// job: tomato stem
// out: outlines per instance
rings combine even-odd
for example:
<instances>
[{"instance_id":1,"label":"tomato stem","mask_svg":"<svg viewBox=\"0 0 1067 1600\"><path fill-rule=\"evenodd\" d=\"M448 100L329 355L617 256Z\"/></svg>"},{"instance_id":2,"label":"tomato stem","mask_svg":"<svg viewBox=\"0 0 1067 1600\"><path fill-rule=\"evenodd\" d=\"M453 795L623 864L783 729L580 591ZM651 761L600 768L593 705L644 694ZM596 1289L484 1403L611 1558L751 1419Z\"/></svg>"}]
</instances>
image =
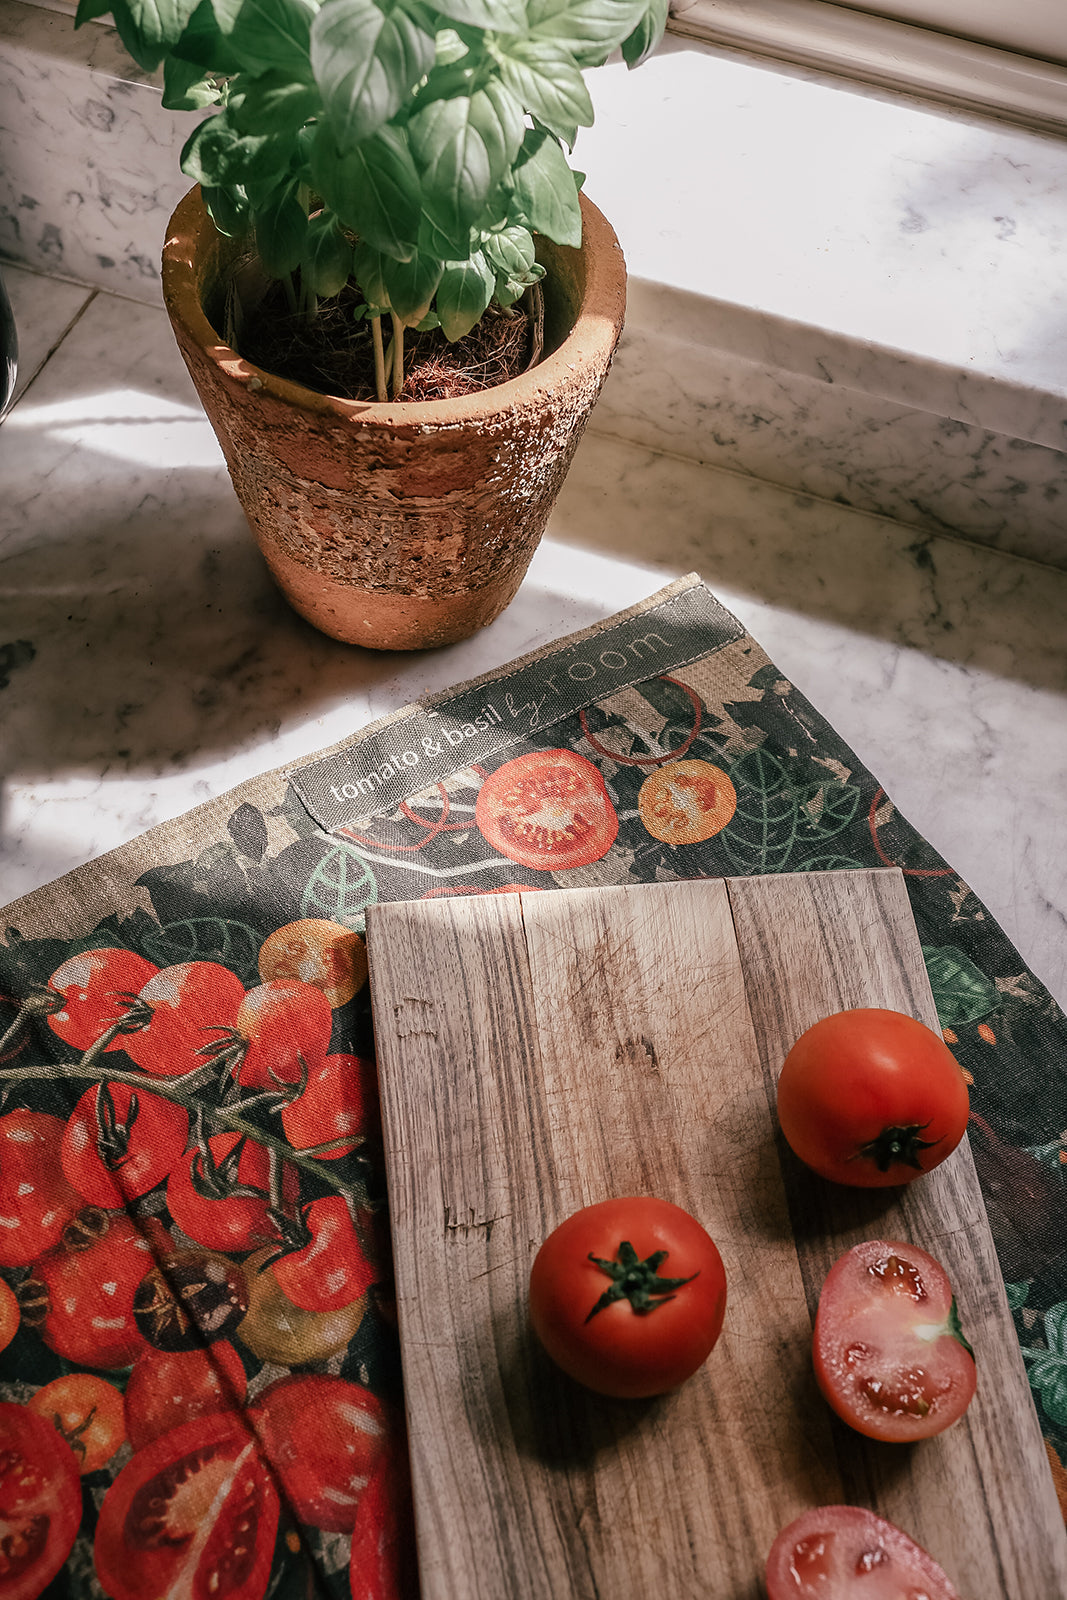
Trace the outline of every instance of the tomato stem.
<instances>
[{"instance_id":1,"label":"tomato stem","mask_svg":"<svg viewBox=\"0 0 1067 1600\"><path fill-rule=\"evenodd\" d=\"M612 1282L585 1318L586 1324L599 1312L611 1304L626 1298L635 1314L646 1315L673 1298L676 1291L700 1274L696 1273L684 1278L670 1279L658 1276L659 1268L668 1256L667 1250L659 1250L642 1260L630 1242L623 1239L620 1243L615 1260L598 1259L590 1252L587 1258L608 1275Z\"/></svg>"}]
</instances>

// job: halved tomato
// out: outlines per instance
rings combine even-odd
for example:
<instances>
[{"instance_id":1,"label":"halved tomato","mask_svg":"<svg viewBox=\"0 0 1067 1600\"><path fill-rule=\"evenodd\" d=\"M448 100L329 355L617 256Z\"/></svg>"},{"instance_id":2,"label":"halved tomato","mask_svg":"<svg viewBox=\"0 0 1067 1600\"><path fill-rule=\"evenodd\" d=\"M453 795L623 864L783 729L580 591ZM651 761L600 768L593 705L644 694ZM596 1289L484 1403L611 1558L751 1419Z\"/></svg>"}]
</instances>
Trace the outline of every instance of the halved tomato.
<instances>
[{"instance_id":1,"label":"halved tomato","mask_svg":"<svg viewBox=\"0 0 1067 1600\"><path fill-rule=\"evenodd\" d=\"M262 1600L270 1574L279 1515L279 1501L271 1476L260 1455L254 1435L241 1418L232 1412L191 1420L157 1438L132 1457L104 1497L96 1532L95 1557L98 1580L114 1600Z\"/></svg>"},{"instance_id":2,"label":"halved tomato","mask_svg":"<svg viewBox=\"0 0 1067 1600\"><path fill-rule=\"evenodd\" d=\"M765 1577L770 1600L875 1600L959 1600L959 1595L940 1566L901 1529L864 1508L832 1504L807 1511L778 1534L769 1554Z\"/></svg>"},{"instance_id":3,"label":"halved tomato","mask_svg":"<svg viewBox=\"0 0 1067 1600\"><path fill-rule=\"evenodd\" d=\"M570 749L558 749L522 755L504 764L485 779L477 796L475 815L477 826L490 846L523 866L548 871L564 870L598 861L608 852L618 833L618 818L598 768Z\"/></svg>"},{"instance_id":4,"label":"halved tomato","mask_svg":"<svg viewBox=\"0 0 1067 1600\"><path fill-rule=\"evenodd\" d=\"M3 1402L0 1406L0 1600L35 1600L57 1574L71 1550L82 1516L82 1497L78 1465L70 1447L51 1422L18 1404Z\"/></svg>"},{"instance_id":5,"label":"halved tomato","mask_svg":"<svg viewBox=\"0 0 1067 1600\"><path fill-rule=\"evenodd\" d=\"M818 1385L830 1406L848 1425L867 1436L892 1443L931 1437L954 1423L968 1407L976 1388L976 1362L962 1332L951 1285L939 1262L911 1243L867 1241L852 1248L834 1264L823 1285L814 1327L813 1356Z\"/></svg>"}]
</instances>

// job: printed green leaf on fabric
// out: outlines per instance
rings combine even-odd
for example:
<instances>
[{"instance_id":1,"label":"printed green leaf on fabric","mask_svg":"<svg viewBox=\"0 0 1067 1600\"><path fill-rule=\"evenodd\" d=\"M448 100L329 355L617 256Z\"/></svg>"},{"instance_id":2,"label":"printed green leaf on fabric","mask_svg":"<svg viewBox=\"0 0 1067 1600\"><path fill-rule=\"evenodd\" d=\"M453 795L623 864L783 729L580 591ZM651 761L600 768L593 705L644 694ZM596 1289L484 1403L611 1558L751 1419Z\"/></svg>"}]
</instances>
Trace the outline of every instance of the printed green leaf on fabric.
<instances>
[{"instance_id":1,"label":"printed green leaf on fabric","mask_svg":"<svg viewBox=\"0 0 1067 1600\"><path fill-rule=\"evenodd\" d=\"M317 13L311 28L310 51L312 69L339 150L346 151L391 119L435 62L435 42L432 14L399 5L379 5L376 0L332 0Z\"/></svg>"},{"instance_id":2,"label":"printed green leaf on fabric","mask_svg":"<svg viewBox=\"0 0 1067 1600\"><path fill-rule=\"evenodd\" d=\"M996 987L963 951L954 946L932 947L924 945L922 950L940 1023L943 1028L977 1021L991 1014L998 1006L1000 997Z\"/></svg>"},{"instance_id":3,"label":"printed green leaf on fabric","mask_svg":"<svg viewBox=\"0 0 1067 1600\"><path fill-rule=\"evenodd\" d=\"M1032 1350L1024 1347L1022 1353L1028 1364L1028 1375L1031 1386L1038 1392L1043 1410L1050 1420L1061 1425L1067 1425L1067 1303L1059 1303L1049 1308L1044 1320L1048 1350Z\"/></svg>"},{"instance_id":4,"label":"printed green leaf on fabric","mask_svg":"<svg viewBox=\"0 0 1067 1600\"><path fill-rule=\"evenodd\" d=\"M559 244L577 248L581 243L581 211L575 179L557 139L542 128L526 132L513 180L514 198L524 221L534 233L539 233Z\"/></svg>"},{"instance_id":5,"label":"printed green leaf on fabric","mask_svg":"<svg viewBox=\"0 0 1067 1600\"><path fill-rule=\"evenodd\" d=\"M322 858L309 878L302 896L300 911L301 917L314 917L334 921L361 932L365 924L364 912L367 906L376 903L378 896L377 883L368 863L354 849L339 844Z\"/></svg>"},{"instance_id":6,"label":"printed green leaf on fabric","mask_svg":"<svg viewBox=\"0 0 1067 1600\"><path fill-rule=\"evenodd\" d=\"M737 808L731 821L718 837L723 848L740 873L755 874L778 872L785 869L796 843L798 828L798 809L796 797L783 764L769 751L759 748L742 756L730 766L728 774L737 792Z\"/></svg>"},{"instance_id":7,"label":"printed green leaf on fabric","mask_svg":"<svg viewBox=\"0 0 1067 1600\"><path fill-rule=\"evenodd\" d=\"M1009 1307L1013 1311L1020 1309L1027 1301L1031 1284L1027 1281L1013 1283L1009 1282L1005 1284L1006 1295Z\"/></svg>"},{"instance_id":8,"label":"printed green leaf on fabric","mask_svg":"<svg viewBox=\"0 0 1067 1600\"><path fill-rule=\"evenodd\" d=\"M345 155L339 153L329 128L319 127L312 147L311 170L313 184L342 221L370 247L398 261L410 260L415 252L419 231L421 204L419 180L404 131L388 125Z\"/></svg>"},{"instance_id":9,"label":"printed green leaf on fabric","mask_svg":"<svg viewBox=\"0 0 1067 1600\"><path fill-rule=\"evenodd\" d=\"M794 791L798 816L798 838L803 842L810 840L826 840L839 834L854 820L860 801L860 791L856 786L833 780L801 786Z\"/></svg>"},{"instance_id":10,"label":"printed green leaf on fabric","mask_svg":"<svg viewBox=\"0 0 1067 1600\"><path fill-rule=\"evenodd\" d=\"M242 923L216 917L212 918L191 918L169 924L146 936L143 942L144 953L160 967L196 961L210 961L220 963L238 974L245 983L258 981L257 955L262 942L262 933Z\"/></svg>"}]
</instances>

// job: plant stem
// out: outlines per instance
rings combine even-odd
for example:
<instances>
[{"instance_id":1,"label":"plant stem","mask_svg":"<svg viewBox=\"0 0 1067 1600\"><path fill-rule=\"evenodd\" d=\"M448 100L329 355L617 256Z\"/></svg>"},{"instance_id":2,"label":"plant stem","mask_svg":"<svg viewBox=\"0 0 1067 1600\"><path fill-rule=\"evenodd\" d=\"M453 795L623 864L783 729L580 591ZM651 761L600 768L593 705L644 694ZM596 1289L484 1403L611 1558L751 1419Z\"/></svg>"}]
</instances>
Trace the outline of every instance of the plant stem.
<instances>
[{"instance_id":1,"label":"plant stem","mask_svg":"<svg viewBox=\"0 0 1067 1600\"><path fill-rule=\"evenodd\" d=\"M393 330L393 369L392 376L393 382L392 393L394 399L398 398L402 390L404 382L403 348L404 336L404 326L396 314L390 312Z\"/></svg>"},{"instance_id":2,"label":"plant stem","mask_svg":"<svg viewBox=\"0 0 1067 1600\"><path fill-rule=\"evenodd\" d=\"M295 315L298 311L298 303L291 273L287 273L282 278L282 282L289 310Z\"/></svg>"},{"instance_id":3,"label":"plant stem","mask_svg":"<svg viewBox=\"0 0 1067 1600\"><path fill-rule=\"evenodd\" d=\"M371 327L374 357L376 392L377 400L381 403L387 402L388 397L386 389L385 366L380 316L376 316L371 319Z\"/></svg>"}]
</instances>

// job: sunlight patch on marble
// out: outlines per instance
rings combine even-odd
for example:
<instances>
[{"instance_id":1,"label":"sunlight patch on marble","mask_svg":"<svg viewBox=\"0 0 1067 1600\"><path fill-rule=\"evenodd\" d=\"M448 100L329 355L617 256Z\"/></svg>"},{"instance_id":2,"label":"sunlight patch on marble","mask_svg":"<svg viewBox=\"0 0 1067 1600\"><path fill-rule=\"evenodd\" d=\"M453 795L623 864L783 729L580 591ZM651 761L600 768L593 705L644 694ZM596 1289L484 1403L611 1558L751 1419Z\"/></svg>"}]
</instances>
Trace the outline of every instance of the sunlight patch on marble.
<instances>
[{"instance_id":1,"label":"sunlight patch on marble","mask_svg":"<svg viewBox=\"0 0 1067 1600\"><path fill-rule=\"evenodd\" d=\"M190 468L218 466L222 453L201 409L131 388L118 388L37 405L28 400L15 408L7 422L12 432L38 433L120 461L170 472Z\"/></svg>"}]
</instances>

